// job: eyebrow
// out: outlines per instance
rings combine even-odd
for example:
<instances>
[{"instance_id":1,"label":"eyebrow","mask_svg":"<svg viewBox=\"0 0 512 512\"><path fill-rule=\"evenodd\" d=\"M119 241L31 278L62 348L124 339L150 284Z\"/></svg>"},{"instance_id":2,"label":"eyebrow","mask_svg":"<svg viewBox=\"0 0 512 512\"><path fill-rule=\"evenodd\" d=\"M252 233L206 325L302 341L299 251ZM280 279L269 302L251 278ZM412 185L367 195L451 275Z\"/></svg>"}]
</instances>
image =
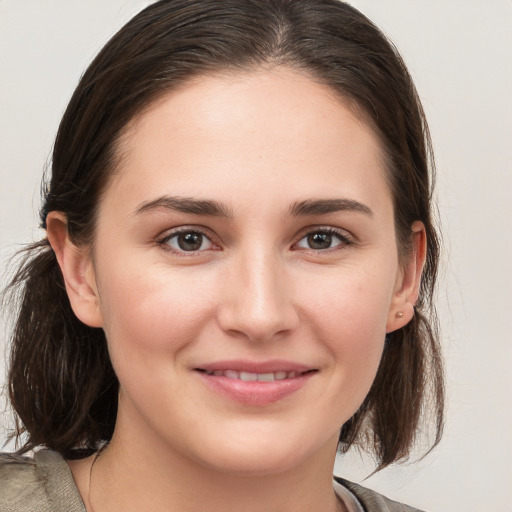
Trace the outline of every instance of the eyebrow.
<instances>
[{"instance_id":1,"label":"eyebrow","mask_svg":"<svg viewBox=\"0 0 512 512\"><path fill-rule=\"evenodd\" d=\"M222 203L211 200L199 200L188 197L170 196L163 196L154 200L142 203L135 209L135 214L139 215L159 209L165 209L176 212L216 217L233 218L233 213L227 206ZM369 207L357 201L349 199L319 199L317 200L306 200L293 203L289 210L289 214L294 217L303 216L313 216L346 211L359 212L372 216L374 214Z\"/></svg>"},{"instance_id":2,"label":"eyebrow","mask_svg":"<svg viewBox=\"0 0 512 512\"><path fill-rule=\"evenodd\" d=\"M138 215L160 209L166 209L175 212L218 217L232 218L233 214L226 205L213 200L199 200L188 197L168 196L163 196L154 200L141 203L134 212Z\"/></svg>"},{"instance_id":3,"label":"eyebrow","mask_svg":"<svg viewBox=\"0 0 512 512\"><path fill-rule=\"evenodd\" d=\"M370 216L374 215L373 214L372 210L364 204L354 200L348 199L320 199L318 200L307 200L294 203L289 210L290 215L295 216L299 216L322 215L326 214L346 211L351 212L360 212Z\"/></svg>"}]
</instances>

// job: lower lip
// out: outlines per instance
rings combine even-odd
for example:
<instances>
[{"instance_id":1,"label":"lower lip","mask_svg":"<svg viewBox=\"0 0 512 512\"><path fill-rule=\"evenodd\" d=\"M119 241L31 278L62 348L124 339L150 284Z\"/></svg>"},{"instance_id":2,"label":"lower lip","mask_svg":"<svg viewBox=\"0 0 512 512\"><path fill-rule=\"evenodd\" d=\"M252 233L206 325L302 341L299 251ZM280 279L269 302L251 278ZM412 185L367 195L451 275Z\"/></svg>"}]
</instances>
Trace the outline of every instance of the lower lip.
<instances>
[{"instance_id":1,"label":"lower lip","mask_svg":"<svg viewBox=\"0 0 512 512\"><path fill-rule=\"evenodd\" d=\"M236 402L246 405L261 406L271 404L279 401L293 394L303 388L307 382L316 372L311 372L289 379L278 380L269 382L253 381L244 381L221 376L216 376L196 371L197 374L206 382L210 389Z\"/></svg>"}]
</instances>

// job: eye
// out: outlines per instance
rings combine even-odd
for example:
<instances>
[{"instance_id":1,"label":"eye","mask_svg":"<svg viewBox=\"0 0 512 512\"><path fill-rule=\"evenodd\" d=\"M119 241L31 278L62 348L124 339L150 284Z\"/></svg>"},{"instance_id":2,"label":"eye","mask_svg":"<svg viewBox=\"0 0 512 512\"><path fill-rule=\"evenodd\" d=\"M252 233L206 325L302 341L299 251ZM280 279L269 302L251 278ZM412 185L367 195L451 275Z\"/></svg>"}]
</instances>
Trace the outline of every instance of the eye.
<instances>
[{"instance_id":1,"label":"eye","mask_svg":"<svg viewBox=\"0 0 512 512\"><path fill-rule=\"evenodd\" d=\"M300 240L296 245L298 248L321 251L335 248L342 245L349 245L353 242L348 236L333 229L322 229L310 232Z\"/></svg>"},{"instance_id":2,"label":"eye","mask_svg":"<svg viewBox=\"0 0 512 512\"><path fill-rule=\"evenodd\" d=\"M208 237L203 232L192 230L182 230L184 231L176 232L167 236L159 242L161 244L170 248L174 252L195 252L208 250L213 248L215 246Z\"/></svg>"}]
</instances>

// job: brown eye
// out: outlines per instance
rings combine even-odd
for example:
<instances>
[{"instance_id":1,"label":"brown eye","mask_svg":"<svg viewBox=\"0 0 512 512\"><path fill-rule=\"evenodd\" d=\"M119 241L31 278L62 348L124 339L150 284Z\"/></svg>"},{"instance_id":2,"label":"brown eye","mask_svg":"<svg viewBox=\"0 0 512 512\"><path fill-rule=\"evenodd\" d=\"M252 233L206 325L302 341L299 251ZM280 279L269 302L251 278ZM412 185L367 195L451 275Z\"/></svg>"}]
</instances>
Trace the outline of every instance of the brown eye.
<instances>
[{"instance_id":1,"label":"brown eye","mask_svg":"<svg viewBox=\"0 0 512 512\"><path fill-rule=\"evenodd\" d=\"M333 230L320 230L316 231L312 231L302 238L296 245L299 248L320 251L336 248L336 247L349 245L352 243L348 236Z\"/></svg>"},{"instance_id":2,"label":"brown eye","mask_svg":"<svg viewBox=\"0 0 512 512\"><path fill-rule=\"evenodd\" d=\"M317 250L327 249L331 247L332 241L332 235L328 233L314 233L307 236L307 241L309 248Z\"/></svg>"},{"instance_id":3,"label":"brown eye","mask_svg":"<svg viewBox=\"0 0 512 512\"><path fill-rule=\"evenodd\" d=\"M199 232L191 231L185 231L173 235L167 238L165 242L170 248L177 252L183 251L184 252L188 252L201 251L209 249L212 247L212 243L206 236Z\"/></svg>"}]
</instances>

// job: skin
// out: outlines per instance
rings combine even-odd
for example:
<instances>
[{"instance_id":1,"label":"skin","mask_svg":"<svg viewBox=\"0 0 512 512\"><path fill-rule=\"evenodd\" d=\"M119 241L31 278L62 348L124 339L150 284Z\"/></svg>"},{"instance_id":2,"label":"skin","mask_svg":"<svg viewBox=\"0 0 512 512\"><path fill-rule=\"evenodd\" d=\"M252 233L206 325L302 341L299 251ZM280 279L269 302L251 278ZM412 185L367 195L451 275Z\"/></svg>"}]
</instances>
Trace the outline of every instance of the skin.
<instances>
[{"instance_id":1,"label":"skin","mask_svg":"<svg viewBox=\"0 0 512 512\"><path fill-rule=\"evenodd\" d=\"M166 95L129 125L122 139L122 159L101 200L93 249L75 246L68 238L65 215L53 211L48 218L48 235L60 263L73 309L82 322L105 329L111 358L121 385L119 412L113 439L91 468L92 458L68 462L86 505L93 510L278 511L344 510L332 491L331 480L339 430L362 403L374 379L383 350L385 335L411 320L425 254L425 233L420 222L411 227L413 251L401 267L395 240L392 198L386 182L380 143L372 129L326 87L286 68L242 74L204 77ZM216 361L234 359L261 361L280 359L299 363L315 370L304 386L285 398L263 405L240 403L211 389L195 369ZM207 200L222 204L228 217L174 211L162 196ZM325 213L289 211L303 201L348 199L350 208ZM200 251L181 251L175 233L177 228L204 233ZM311 247L311 232L324 237L329 248ZM337 230L328 240L326 229ZM353 209L354 201L365 208Z\"/></svg>"}]
</instances>

